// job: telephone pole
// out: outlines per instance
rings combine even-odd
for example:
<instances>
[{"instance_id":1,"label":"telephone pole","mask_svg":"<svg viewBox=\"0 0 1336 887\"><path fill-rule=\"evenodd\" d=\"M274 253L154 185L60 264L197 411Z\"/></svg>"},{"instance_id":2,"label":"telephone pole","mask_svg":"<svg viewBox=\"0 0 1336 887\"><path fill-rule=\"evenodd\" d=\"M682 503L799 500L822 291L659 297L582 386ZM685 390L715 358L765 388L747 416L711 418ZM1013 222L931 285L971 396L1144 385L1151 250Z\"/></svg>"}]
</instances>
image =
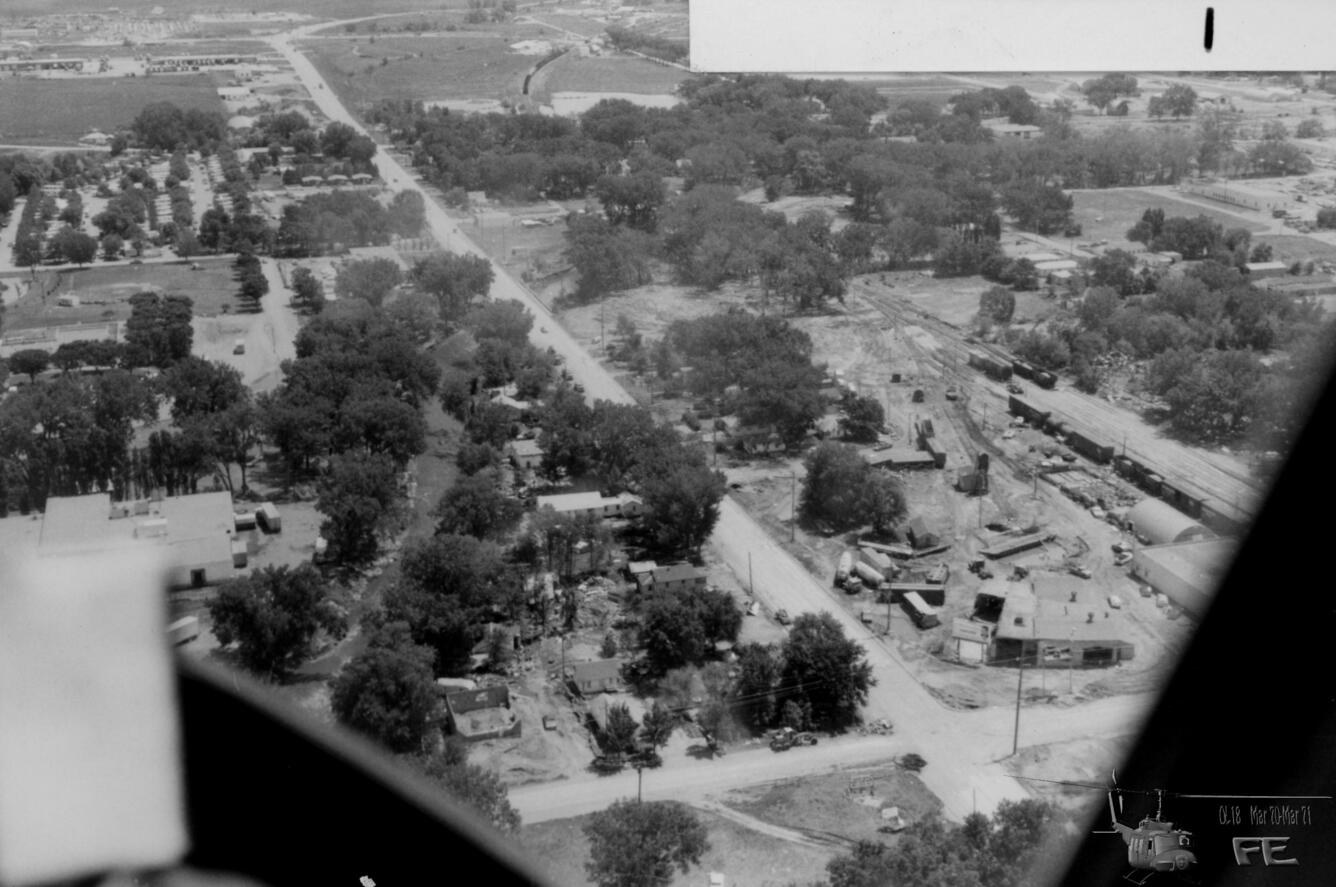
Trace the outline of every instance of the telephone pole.
<instances>
[{"instance_id":1,"label":"telephone pole","mask_svg":"<svg viewBox=\"0 0 1336 887\"><path fill-rule=\"evenodd\" d=\"M1017 692L1012 755L1016 755L1018 748L1019 722L1021 703L1024 660L1024 648L1022 645L1021 654L1018 658L1018 679Z\"/></svg>"}]
</instances>

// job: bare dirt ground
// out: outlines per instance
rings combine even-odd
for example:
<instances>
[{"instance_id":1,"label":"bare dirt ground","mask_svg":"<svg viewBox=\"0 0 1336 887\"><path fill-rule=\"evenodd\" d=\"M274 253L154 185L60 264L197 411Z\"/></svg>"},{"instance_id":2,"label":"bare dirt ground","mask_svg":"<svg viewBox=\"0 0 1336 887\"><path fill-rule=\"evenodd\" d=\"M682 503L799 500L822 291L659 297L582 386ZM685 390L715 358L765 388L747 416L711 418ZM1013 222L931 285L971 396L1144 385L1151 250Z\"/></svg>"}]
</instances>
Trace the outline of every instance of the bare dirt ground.
<instances>
[{"instance_id":1,"label":"bare dirt ground","mask_svg":"<svg viewBox=\"0 0 1336 887\"><path fill-rule=\"evenodd\" d=\"M852 769L826 775L788 779L766 785L730 792L724 801L728 806L767 822L782 826L819 841L827 841L842 849L850 848L859 841L884 840L892 844L895 840L876 831L883 822L880 812L883 808L898 807L906 822L912 823L940 810L940 803L913 774L896 767L884 766ZM798 747L778 754L802 754L804 750Z\"/></svg>"},{"instance_id":2,"label":"bare dirt ground","mask_svg":"<svg viewBox=\"0 0 1336 887\"><path fill-rule=\"evenodd\" d=\"M827 862L836 855L836 851L797 844L762 833L712 812L696 811L708 830L709 850L702 856L701 863L685 874L676 873L670 887L693 887L706 882L708 872L719 872L725 874L725 883L739 887L782 887L786 885L814 883L825 879ZM588 856L588 842L582 828L589 817L578 817L526 826L521 830L520 843L533 859L541 860L543 872L559 887L586 887L592 883L583 868Z\"/></svg>"}]
</instances>

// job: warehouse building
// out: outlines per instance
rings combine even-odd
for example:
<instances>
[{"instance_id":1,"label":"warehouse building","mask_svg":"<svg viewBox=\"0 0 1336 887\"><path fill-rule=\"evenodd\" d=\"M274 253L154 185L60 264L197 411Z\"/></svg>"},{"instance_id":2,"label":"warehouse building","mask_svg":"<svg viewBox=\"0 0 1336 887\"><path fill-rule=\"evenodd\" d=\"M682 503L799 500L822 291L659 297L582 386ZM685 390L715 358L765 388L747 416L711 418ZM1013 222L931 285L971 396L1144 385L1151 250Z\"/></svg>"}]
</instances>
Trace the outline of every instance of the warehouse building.
<instances>
[{"instance_id":1,"label":"warehouse building","mask_svg":"<svg viewBox=\"0 0 1336 887\"><path fill-rule=\"evenodd\" d=\"M609 518L631 517L639 515L642 511L642 502L639 497L627 493L623 493L610 497L605 497L596 491L541 496L537 496L537 508L551 507L560 514L582 515Z\"/></svg>"},{"instance_id":2,"label":"warehouse building","mask_svg":"<svg viewBox=\"0 0 1336 887\"><path fill-rule=\"evenodd\" d=\"M1120 612L1092 594L1087 586L1063 577L1041 577L1028 582L994 580L984 583L976 597L975 620L996 623L988 653L988 662L1002 666L1051 667L1106 667L1134 659L1135 645L1125 639L1128 632ZM959 626L954 626L953 635L959 635ZM962 640L979 642L967 636Z\"/></svg>"},{"instance_id":3,"label":"warehouse building","mask_svg":"<svg viewBox=\"0 0 1336 887\"><path fill-rule=\"evenodd\" d=\"M1143 547L1134 552L1131 567L1131 574L1166 596L1177 606L1197 617L1205 613L1234 556L1236 545L1235 540L1216 538L1199 538L1187 541Z\"/></svg>"},{"instance_id":4,"label":"warehouse building","mask_svg":"<svg viewBox=\"0 0 1336 887\"><path fill-rule=\"evenodd\" d=\"M204 587L233 578L238 568L246 566L247 550L244 541L237 539L231 494L224 491L146 501L112 503L108 493L69 497L54 497L47 499L38 546L39 556L75 555L142 545L158 546L165 550L168 571L167 582L171 588Z\"/></svg>"},{"instance_id":5,"label":"warehouse building","mask_svg":"<svg viewBox=\"0 0 1336 887\"><path fill-rule=\"evenodd\" d=\"M1160 499L1145 499L1127 511L1126 523L1136 535L1147 540L1148 545L1156 546L1196 539L1211 538L1215 535L1212 531Z\"/></svg>"}]
</instances>

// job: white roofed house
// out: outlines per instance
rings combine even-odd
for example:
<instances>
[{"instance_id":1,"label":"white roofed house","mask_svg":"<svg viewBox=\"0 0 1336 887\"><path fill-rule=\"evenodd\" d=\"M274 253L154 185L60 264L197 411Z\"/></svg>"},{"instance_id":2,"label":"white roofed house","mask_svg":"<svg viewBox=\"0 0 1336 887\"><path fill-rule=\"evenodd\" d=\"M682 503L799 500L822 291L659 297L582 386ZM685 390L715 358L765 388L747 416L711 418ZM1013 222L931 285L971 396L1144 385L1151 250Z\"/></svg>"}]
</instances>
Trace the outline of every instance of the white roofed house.
<instances>
[{"instance_id":1,"label":"white roofed house","mask_svg":"<svg viewBox=\"0 0 1336 887\"><path fill-rule=\"evenodd\" d=\"M550 507L562 514L587 515L608 518L620 518L637 516L642 512L643 506L639 497L625 492L608 498L596 491L539 496L536 503L538 508Z\"/></svg>"}]
</instances>

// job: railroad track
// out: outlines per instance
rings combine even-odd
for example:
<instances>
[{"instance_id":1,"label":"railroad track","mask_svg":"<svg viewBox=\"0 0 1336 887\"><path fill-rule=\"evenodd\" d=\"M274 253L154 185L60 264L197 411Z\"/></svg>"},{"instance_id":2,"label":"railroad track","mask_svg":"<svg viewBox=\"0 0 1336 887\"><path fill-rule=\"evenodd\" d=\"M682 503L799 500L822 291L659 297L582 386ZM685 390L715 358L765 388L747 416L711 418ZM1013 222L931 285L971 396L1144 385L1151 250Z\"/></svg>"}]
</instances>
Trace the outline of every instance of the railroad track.
<instances>
[{"instance_id":1,"label":"railroad track","mask_svg":"<svg viewBox=\"0 0 1336 887\"><path fill-rule=\"evenodd\" d=\"M1098 402L1089 396L1066 388L1050 391L1029 385L1028 397L1095 430L1124 425L1133 429L1131 435L1103 435L1117 445L1117 452L1156 468L1166 478L1183 482L1233 519L1245 523L1256 513L1265 485L1243 468L1169 440L1159 439L1155 431L1127 424L1126 411ZM943 383L958 385L965 391L976 391L981 374L967 364L971 347L957 328L891 296L877 296L857 292L859 298L896 325L912 324L931 334L937 347L929 351L909 335L901 337L905 347L919 364L926 362L933 366ZM947 410L942 414L949 420L971 460L983 450L1018 472L1020 466L999 450L981 430L967 406L972 398L966 397L961 400L964 410Z\"/></svg>"}]
</instances>

